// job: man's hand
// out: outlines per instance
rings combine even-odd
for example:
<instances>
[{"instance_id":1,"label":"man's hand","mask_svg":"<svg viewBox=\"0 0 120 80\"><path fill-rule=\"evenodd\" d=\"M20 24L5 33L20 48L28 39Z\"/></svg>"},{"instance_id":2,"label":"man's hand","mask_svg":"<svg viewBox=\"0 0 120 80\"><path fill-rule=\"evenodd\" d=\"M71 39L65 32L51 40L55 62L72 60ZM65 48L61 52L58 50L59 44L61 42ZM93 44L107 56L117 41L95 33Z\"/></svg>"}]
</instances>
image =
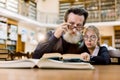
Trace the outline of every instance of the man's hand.
<instances>
[{"instance_id":1,"label":"man's hand","mask_svg":"<svg viewBox=\"0 0 120 80\"><path fill-rule=\"evenodd\" d=\"M90 55L86 52L80 54L82 60L83 59L85 61L89 61L90 59Z\"/></svg>"},{"instance_id":2,"label":"man's hand","mask_svg":"<svg viewBox=\"0 0 120 80\"><path fill-rule=\"evenodd\" d=\"M61 23L63 24L59 25L54 34L54 35L56 38L60 38L64 32L66 32L68 29L68 25L71 25L68 23Z\"/></svg>"}]
</instances>

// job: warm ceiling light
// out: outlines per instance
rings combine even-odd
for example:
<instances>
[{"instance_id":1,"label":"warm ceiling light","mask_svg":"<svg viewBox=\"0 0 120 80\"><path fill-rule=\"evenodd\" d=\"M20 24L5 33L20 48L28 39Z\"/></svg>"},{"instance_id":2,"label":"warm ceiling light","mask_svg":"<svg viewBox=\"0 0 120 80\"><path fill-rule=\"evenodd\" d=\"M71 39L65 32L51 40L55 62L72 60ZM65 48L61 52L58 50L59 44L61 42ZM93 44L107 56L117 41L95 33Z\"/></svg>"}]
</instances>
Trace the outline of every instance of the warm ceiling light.
<instances>
[{"instance_id":1,"label":"warm ceiling light","mask_svg":"<svg viewBox=\"0 0 120 80\"><path fill-rule=\"evenodd\" d=\"M77 2L80 0L75 0Z\"/></svg>"}]
</instances>

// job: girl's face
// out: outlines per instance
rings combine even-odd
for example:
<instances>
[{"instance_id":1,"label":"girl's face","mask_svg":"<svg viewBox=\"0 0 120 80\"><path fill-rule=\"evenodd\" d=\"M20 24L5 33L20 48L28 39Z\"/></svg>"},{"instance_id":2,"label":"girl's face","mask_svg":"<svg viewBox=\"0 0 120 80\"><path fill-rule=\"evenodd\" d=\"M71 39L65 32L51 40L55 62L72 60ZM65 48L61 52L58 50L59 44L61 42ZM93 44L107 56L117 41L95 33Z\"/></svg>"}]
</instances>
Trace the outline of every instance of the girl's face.
<instances>
[{"instance_id":1,"label":"girl's face","mask_svg":"<svg viewBox=\"0 0 120 80\"><path fill-rule=\"evenodd\" d=\"M96 34L93 30L89 30L85 33L84 37L85 45L86 45L88 49L92 49L96 47L98 40L98 38Z\"/></svg>"}]
</instances>

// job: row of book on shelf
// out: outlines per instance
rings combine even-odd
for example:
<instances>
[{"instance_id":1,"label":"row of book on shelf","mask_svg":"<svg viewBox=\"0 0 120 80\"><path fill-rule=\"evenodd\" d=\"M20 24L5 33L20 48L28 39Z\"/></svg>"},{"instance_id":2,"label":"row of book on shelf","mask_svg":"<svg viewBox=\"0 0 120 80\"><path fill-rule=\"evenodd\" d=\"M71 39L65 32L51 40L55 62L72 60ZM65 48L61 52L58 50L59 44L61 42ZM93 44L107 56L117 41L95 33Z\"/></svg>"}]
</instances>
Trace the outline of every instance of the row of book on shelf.
<instances>
[{"instance_id":1,"label":"row of book on shelf","mask_svg":"<svg viewBox=\"0 0 120 80\"><path fill-rule=\"evenodd\" d=\"M0 0L0 7L6 9L15 13L19 13L24 16L28 16L29 18L36 19L36 3L32 1L29 2L29 3L24 0L19 0L21 1L17 0ZM24 9L23 10L23 8L24 8Z\"/></svg>"}]
</instances>

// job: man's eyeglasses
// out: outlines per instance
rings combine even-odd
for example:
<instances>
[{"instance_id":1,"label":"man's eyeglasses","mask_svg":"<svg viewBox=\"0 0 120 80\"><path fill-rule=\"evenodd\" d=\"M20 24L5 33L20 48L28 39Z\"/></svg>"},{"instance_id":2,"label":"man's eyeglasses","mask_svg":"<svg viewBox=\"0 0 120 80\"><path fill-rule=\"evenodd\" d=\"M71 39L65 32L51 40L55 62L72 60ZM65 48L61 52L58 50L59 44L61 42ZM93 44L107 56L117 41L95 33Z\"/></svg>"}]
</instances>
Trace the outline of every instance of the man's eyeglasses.
<instances>
[{"instance_id":1,"label":"man's eyeglasses","mask_svg":"<svg viewBox=\"0 0 120 80\"><path fill-rule=\"evenodd\" d=\"M98 38L94 35L92 35L89 37L86 35L84 35L84 40L88 41L87 40L89 39L93 41L94 41Z\"/></svg>"},{"instance_id":2,"label":"man's eyeglasses","mask_svg":"<svg viewBox=\"0 0 120 80\"><path fill-rule=\"evenodd\" d=\"M74 29L74 28L79 31L84 29L84 28L82 24L75 24L71 22L68 24L71 24L67 27L70 29Z\"/></svg>"}]
</instances>

